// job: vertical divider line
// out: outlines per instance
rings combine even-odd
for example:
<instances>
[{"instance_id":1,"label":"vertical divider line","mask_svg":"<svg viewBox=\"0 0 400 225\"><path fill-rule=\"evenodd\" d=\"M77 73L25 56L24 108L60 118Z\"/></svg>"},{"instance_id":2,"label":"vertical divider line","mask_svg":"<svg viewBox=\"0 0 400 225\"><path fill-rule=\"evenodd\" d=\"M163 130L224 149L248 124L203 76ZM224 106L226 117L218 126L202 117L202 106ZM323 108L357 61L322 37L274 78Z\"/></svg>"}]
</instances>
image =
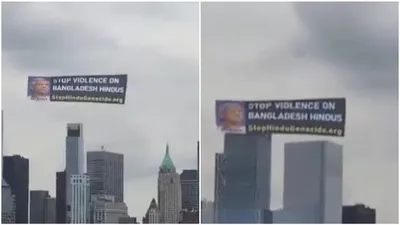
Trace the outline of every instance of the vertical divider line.
<instances>
[{"instance_id":1,"label":"vertical divider line","mask_svg":"<svg viewBox=\"0 0 400 225\"><path fill-rule=\"evenodd\" d=\"M198 136L199 134L198 151L197 155L198 159L198 166L197 164L198 172L198 196L198 208L199 216L198 214L199 219L199 223L201 224L202 210L201 198L202 194L201 189L201 159L201 119L202 121L201 104L201 74L201 0L199 0L198 3L198 32L199 30L198 35L199 36L198 41L198 47L199 45L198 54L199 55L198 62L198 69L199 77L198 75L199 80L198 82L199 88L198 92L199 106L199 112L198 117L199 126Z\"/></svg>"}]
</instances>

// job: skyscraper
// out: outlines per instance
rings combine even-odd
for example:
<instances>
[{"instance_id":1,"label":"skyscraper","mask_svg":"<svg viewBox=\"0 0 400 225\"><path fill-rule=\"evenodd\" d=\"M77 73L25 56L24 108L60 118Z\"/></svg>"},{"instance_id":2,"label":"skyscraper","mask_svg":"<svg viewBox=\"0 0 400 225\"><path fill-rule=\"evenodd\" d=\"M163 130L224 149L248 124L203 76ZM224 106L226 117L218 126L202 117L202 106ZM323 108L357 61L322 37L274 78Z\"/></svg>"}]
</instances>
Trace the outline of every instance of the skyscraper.
<instances>
[{"instance_id":1,"label":"skyscraper","mask_svg":"<svg viewBox=\"0 0 400 225\"><path fill-rule=\"evenodd\" d=\"M169 147L167 144L165 156L159 169L158 186L158 200L160 212L160 223L178 223L180 218L180 212L182 208L181 195L181 186L180 177L176 170L176 169L169 154Z\"/></svg>"},{"instance_id":2,"label":"skyscraper","mask_svg":"<svg viewBox=\"0 0 400 225\"><path fill-rule=\"evenodd\" d=\"M64 171L58 172L56 174L56 223L67 223L66 217L67 213L66 196L66 183L67 185L66 178L66 174L65 169Z\"/></svg>"},{"instance_id":3,"label":"skyscraper","mask_svg":"<svg viewBox=\"0 0 400 225\"><path fill-rule=\"evenodd\" d=\"M219 219L218 216L218 208L220 208L222 214L223 210L223 206L222 204L223 200L221 197L220 192L223 192L226 183L225 182L225 173L221 169L225 163L225 157L224 153L216 153L215 158L215 167L214 188L214 199L215 199L213 203L213 223L218 223L221 219L221 222L223 218Z\"/></svg>"},{"instance_id":4,"label":"skyscraper","mask_svg":"<svg viewBox=\"0 0 400 225\"><path fill-rule=\"evenodd\" d=\"M90 191L91 195L98 195L102 194L115 196L115 202L124 202L124 158L122 154L114 153L106 151L103 149L100 151L93 151L87 152L87 173L90 177L91 182Z\"/></svg>"},{"instance_id":5,"label":"skyscraper","mask_svg":"<svg viewBox=\"0 0 400 225\"><path fill-rule=\"evenodd\" d=\"M183 170L180 176L181 185L182 197L182 209L186 211L198 211L199 205L198 198L199 200L199 190L198 175L198 171L196 170Z\"/></svg>"},{"instance_id":6,"label":"skyscraper","mask_svg":"<svg viewBox=\"0 0 400 225\"><path fill-rule=\"evenodd\" d=\"M151 201L147 211L144 218L143 219L143 223L146 224L156 224L160 223L160 214L159 209L157 205L156 200L153 198Z\"/></svg>"},{"instance_id":7,"label":"skyscraper","mask_svg":"<svg viewBox=\"0 0 400 225\"><path fill-rule=\"evenodd\" d=\"M2 180L2 209L1 207L2 214L1 219L1 223L6 224L14 224L15 222L15 197L16 196L12 195L11 189L7 182L3 179Z\"/></svg>"},{"instance_id":8,"label":"skyscraper","mask_svg":"<svg viewBox=\"0 0 400 225\"><path fill-rule=\"evenodd\" d=\"M292 211L293 216L297 212L301 212L297 223L341 223L342 217L342 146L328 141L311 141L307 142L286 143L284 153L284 182L283 205L284 210Z\"/></svg>"},{"instance_id":9,"label":"skyscraper","mask_svg":"<svg viewBox=\"0 0 400 225\"><path fill-rule=\"evenodd\" d=\"M45 190L34 190L30 191L30 223L45 223L45 199L49 196L49 192Z\"/></svg>"},{"instance_id":10,"label":"skyscraper","mask_svg":"<svg viewBox=\"0 0 400 225\"><path fill-rule=\"evenodd\" d=\"M224 147L224 153L220 153L216 154L215 175L215 223L259 223L263 221L263 214L264 210L269 209L270 203L271 156L271 135L230 134L225 134Z\"/></svg>"},{"instance_id":11,"label":"skyscraper","mask_svg":"<svg viewBox=\"0 0 400 225\"><path fill-rule=\"evenodd\" d=\"M69 218L72 200L71 195L72 190L71 181L71 175L78 175L84 173L84 152L83 129L83 125L79 123L68 123L67 126L66 149L66 194L67 216L67 222L70 222Z\"/></svg>"},{"instance_id":12,"label":"skyscraper","mask_svg":"<svg viewBox=\"0 0 400 225\"><path fill-rule=\"evenodd\" d=\"M81 174L83 175L71 175L72 192L71 213L71 223L89 223L90 219L90 212L89 214L90 207L89 203L90 199L90 180L88 175Z\"/></svg>"},{"instance_id":13,"label":"skyscraper","mask_svg":"<svg viewBox=\"0 0 400 225\"><path fill-rule=\"evenodd\" d=\"M342 223L345 224L351 224L355 223L360 224L375 224L376 222L376 210L365 206L365 205L360 204L356 204L356 205L347 206L343 206L342 209Z\"/></svg>"},{"instance_id":14,"label":"skyscraper","mask_svg":"<svg viewBox=\"0 0 400 225\"><path fill-rule=\"evenodd\" d=\"M29 160L19 155L14 155L12 156L3 156L3 179L7 182L11 189L12 195L16 196L15 197L16 209L16 223L29 223L28 216L28 211L29 189Z\"/></svg>"}]
</instances>

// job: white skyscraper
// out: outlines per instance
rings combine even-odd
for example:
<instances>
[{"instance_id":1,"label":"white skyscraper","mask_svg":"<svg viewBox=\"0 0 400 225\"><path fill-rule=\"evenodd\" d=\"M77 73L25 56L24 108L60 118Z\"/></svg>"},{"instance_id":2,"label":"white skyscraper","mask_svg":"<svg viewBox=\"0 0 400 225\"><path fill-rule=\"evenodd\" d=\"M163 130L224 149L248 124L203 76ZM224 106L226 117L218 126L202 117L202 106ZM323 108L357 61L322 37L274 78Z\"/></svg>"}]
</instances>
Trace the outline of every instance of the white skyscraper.
<instances>
[{"instance_id":1,"label":"white skyscraper","mask_svg":"<svg viewBox=\"0 0 400 225\"><path fill-rule=\"evenodd\" d=\"M89 176L84 174L78 175L71 175L72 198L71 207L71 218L70 223L78 224L79 223L90 223L90 204L89 206L90 200L90 181Z\"/></svg>"},{"instance_id":2,"label":"white skyscraper","mask_svg":"<svg viewBox=\"0 0 400 225\"><path fill-rule=\"evenodd\" d=\"M71 183L71 175L79 175L85 173L85 162L83 134L83 125L79 123L68 123L67 126L66 149L66 193L67 217L67 221L70 221L71 209L72 196Z\"/></svg>"},{"instance_id":3,"label":"white skyscraper","mask_svg":"<svg viewBox=\"0 0 400 225\"><path fill-rule=\"evenodd\" d=\"M341 223L342 217L342 181L343 165L342 146L328 141L313 141L309 142L286 143L284 155L285 160L284 173L283 215L283 219L291 217L291 221L273 221L283 223L287 222L304 223ZM275 219L279 215L276 214Z\"/></svg>"},{"instance_id":4,"label":"white skyscraper","mask_svg":"<svg viewBox=\"0 0 400 225\"><path fill-rule=\"evenodd\" d=\"M176 169L169 154L169 148L167 144L165 155L162 164L159 169L158 186L158 200L160 212L160 223L172 223L174 224L179 223L180 216L180 212L182 208L181 195L181 189L180 174L176 173Z\"/></svg>"}]
</instances>

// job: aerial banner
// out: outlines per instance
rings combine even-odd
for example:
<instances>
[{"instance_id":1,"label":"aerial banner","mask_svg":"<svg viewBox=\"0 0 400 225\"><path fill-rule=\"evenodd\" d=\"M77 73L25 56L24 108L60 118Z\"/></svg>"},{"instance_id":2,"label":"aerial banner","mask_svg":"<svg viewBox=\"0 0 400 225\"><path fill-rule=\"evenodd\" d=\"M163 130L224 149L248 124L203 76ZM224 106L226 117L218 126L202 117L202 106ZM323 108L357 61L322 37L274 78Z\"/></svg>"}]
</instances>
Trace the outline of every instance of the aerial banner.
<instances>
[{"instance_id":1,"label":"aerial banner","mask_svg":"<svg viewBox=\"0 0 400 225\"><path fill-rule=\"evenodd\" d=\"M28 96L31 100L40 101L71 102L86 102L99 103L120 104L124 104L125 100L127 84L127 75L87 75L85 76L68 76L46 77L37 77L32 76L28 77Z\"/></svg>"},{"instance_id":2,"label":"aerial banner","mask_svg":"<svg viewBox=\"0 0 400 225\"><path fill-rule=\"evenodd\" d=\"M328 99L283 100L265 101L246 101L216 100L216 123L220 130L226 133L259 134L275 133L290 134L306 134L343 137L345 133L345 121L346 103L345 98L332 98Z\"/></svg>"}]
</instances>

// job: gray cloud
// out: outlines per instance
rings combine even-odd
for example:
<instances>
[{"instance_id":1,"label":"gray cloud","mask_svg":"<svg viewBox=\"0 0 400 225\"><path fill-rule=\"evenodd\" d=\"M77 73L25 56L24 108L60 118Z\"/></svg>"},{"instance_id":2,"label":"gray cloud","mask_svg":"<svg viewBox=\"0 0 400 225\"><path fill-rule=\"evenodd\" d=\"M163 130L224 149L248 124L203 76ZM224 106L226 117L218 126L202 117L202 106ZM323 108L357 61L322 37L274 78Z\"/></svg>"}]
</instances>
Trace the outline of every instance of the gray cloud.
<instances>
[{"instance_id":1,"label":"gray cloud","mask_svg":"<svg viewBox=\"0 0 400 225\"><path fill-rule=\"evenodd\" d=\"M214 124L214 100L219 99L287 99L344 96L347 100L347 116L346 137L342 139L293 135L275 135L273 139L272 207L281 208L283 184L283 146L285 142L303 140L330 140L344 145L344 204L364 203L377 209L377 220L382 223L398 223L398 113L397 30L397 4L387 3L356 3L352 4L336 3L296 3L202 3L202 106L201 110L202 132L202 197L213 199L214 165L214 154L223 150L222 136Z\"/></svg>"},{"instance_id":2,"label":"gray cloud","mask_svg":"<svg viewBox=\"0 0 400 225\"><path fill-rule=\"evenodd\" d=\"M125 198L132 216L142 217L147 209L151 199L156 197L158 167L162 161L167 140L170 144L171 154L178 170L196 167L196 142L198 138L198 38L198 3L115 3L3 3L2 38L3 108L5 112L5 147L4 154L20 154L30 159L30 189L48 189L53 196L55 192L55 172L64 169L66 122L84 122L85 151L98 150L103 144L108 150L125 154ZM29 101L26 97L26 84L28 75L109 74L128 73L127 101L123 106L75 103L41 103ZM43 163L43 156L49 160Z\"/></svg>"},{"instance_id":3,"label":"gray cloud","mask_svg":"<svg viewBox=\"0 0 400 225\"><path fill-rule=\"evenodd\" d=\"M138 3L134 6L128 3L123 3L115 6L115 8L118 12L130 14L133 13L160 20L186 21L190 20L194 22L198 22L198 4L189 3L187 2L185 3L183 2L179 4L172 4L164 2L152 3Z\"/></svg>"},{"instance_id":4,"label":"gray cloud","mask_svg":"<svg viewBox=\"0 0 400 225\"><path fill-rule=\"evenodd\" d=\"M356 3L321 3L317 4L305 3L296 3L295 7L297 14L310 35L309 45L315 45L313 48L319 56L325 57L329 61L352 70L357 78L362 76L362 84L367 88L375 88L392 89L397 91L398 77L390 75L398 72L398 8L396 2L383 4L369 3L362 4ZM358 79L354 79L353 82L360 83ZM388 71L385 73L376 73L381 71Z\"/></svg>"}]
</instances>

